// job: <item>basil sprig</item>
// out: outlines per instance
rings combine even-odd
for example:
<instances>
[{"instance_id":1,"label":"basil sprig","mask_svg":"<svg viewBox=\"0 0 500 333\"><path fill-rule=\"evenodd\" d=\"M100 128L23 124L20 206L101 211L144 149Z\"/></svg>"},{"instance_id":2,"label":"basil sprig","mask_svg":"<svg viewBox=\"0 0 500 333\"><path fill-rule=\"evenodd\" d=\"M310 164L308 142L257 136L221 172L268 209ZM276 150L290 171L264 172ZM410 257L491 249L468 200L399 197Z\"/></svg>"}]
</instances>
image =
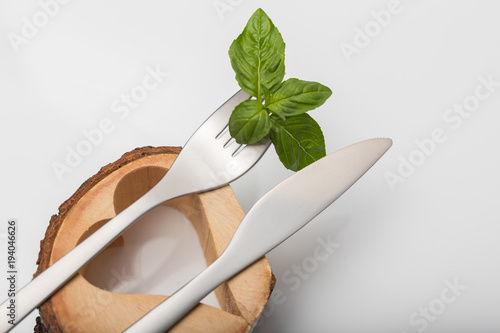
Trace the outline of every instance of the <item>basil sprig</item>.
<instances>
[{"instance_id":1,"label":"basil sprig","mask_svg":"<svg viewBox=\"0 0 500 333\"><path fill-rule=\"evenodd\" d=\"M255 98L243 102L235 108L229 120L229 130L231 135L239 144L253 144L267 137L270 138L281 161L286 168L296 171L303 168L326 155L324 138L321 128L307 112L320 106L333 94L329 88L319 83L291 78L283 82L285 71L284 58L285 44L280 33L271 20L262 9L258 9L249 20L243 31L233 42L230 47L229 52L232 67L236 74L236 79L242 89Z\"/></svg>"}]
</instances>

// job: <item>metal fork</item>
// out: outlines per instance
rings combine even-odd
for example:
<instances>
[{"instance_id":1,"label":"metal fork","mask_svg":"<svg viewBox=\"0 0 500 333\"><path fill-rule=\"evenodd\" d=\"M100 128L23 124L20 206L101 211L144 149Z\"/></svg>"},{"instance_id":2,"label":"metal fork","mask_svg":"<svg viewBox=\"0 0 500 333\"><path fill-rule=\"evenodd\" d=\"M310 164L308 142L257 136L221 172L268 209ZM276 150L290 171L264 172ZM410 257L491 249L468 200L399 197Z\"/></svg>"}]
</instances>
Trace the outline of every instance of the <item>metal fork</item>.
<instances>
[{"instance_id":1,"label":"metal fork","mask_svg":"<svg viewBox=\"0 0 500 333\"><path fill-rule=\"evenodd\" d=\"M244 174L253 167L266 151L270 144L269 139L252 145L236 145L227 130L227 125L230 114L239 103L249 98L248 94L241 90L227 101L206 120L190 138L169 170L156 186L119 214L34 279L19 291L16 296L16 324L33 310L39 306L68 281L88 262L136 221L140 217L153 208L167 201L184 195L206 191L226 185ZM5 320L0 320L0 331L8 331L14 327ZM0 313L6 314L9 299L0 305Z\"/></svg>"}]
</instances>

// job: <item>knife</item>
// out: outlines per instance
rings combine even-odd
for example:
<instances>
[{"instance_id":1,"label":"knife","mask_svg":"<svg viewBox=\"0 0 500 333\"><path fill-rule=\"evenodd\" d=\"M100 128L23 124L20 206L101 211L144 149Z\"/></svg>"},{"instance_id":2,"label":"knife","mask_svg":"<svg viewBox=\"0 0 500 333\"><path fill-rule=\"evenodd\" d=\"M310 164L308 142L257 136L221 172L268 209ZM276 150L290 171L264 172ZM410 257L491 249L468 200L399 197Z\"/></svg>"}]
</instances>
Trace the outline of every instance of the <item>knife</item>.
<instances>
[{"instance_id":1,"label":"knife","mask_svg":"<svg viewBox=\"0 0 500 333\"><path fill-rule=\"evenodd\" d=\"M296 232L332 203L357 181L392 145L392 140L384 138L376 138L356 143L331 154L315 162L283 181L267 193L254 205L241 222L225 250L216 261L171 296L148 313L127 329L126 333L164 332L171 328L207 295L219 285L256 261Z\"/></svg>"}]
</instances>

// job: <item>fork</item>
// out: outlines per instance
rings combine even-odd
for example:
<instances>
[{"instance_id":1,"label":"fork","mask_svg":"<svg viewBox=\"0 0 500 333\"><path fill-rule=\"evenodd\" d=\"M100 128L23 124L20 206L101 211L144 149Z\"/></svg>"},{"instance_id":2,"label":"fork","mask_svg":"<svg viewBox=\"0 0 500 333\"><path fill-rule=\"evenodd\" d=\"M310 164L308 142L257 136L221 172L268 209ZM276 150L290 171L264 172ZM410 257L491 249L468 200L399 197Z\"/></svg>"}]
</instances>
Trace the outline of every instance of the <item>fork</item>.
<instances>
[{"instance_id":1,"label":"fork","mask_svg":"<svg viewBox=\"0 0 500 333\"><path fill-rule=\"evenodd\" d=\"M254 166L266 151L270 144L268 139L252 145L235 145L234 139L230 137L227 124L230 114L238 104L250 97L246 92L240 90L215 111L197 130L191 137L185 145L167 173L152 189L123 211L35 278L19 291L16 296L16 324L47 299L74 276L80 269L143 215L153 208L167 201L184 195L211 190L228 184L241 176ZM5 332L14 327L5 320L0 320L0 331ZM0 306L0 313L8 313L7 308L11 300L7 299Z\"/></svg>"}]
</instances>

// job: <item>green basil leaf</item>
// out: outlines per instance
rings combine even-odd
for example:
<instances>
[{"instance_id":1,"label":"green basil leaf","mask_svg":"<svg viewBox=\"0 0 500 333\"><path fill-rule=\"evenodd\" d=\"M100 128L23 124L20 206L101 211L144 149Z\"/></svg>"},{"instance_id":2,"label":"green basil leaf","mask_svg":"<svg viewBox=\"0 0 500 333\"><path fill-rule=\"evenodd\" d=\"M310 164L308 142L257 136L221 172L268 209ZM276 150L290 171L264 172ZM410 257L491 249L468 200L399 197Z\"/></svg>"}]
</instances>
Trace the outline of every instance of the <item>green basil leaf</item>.
<instances>
[{"instance_id":1,"label":"green basil leaf","mask_svg":"<svg viewBox=\"0 0 500 333\"><path fill-rule=\"evenodd\" d=\"M229 130L232 137L240 144L253 144L264 138L269 133L271 126L271 121L267 110L264 109L260 101L254 100L247 100L237 105L231 115L229 121Z\"/></svg>"},{"instance_id":2,"label":"green basil leaf","mask_svg":"<svg viewBox=\"0 0 500 333\"><path fill-rule=\"evenodd\" d=\"M236 79L242 89L259 100L264 97L272 93L278 89L284 77L285 72L284 67L284 54L285 44L281 35L270 19L262 9L258 9L249 20L242 33L232 43L229 50L229 54L232 66L236 74Z\"/></svg>"},{"instance_id":3,"label":"green basil leaf","mask_svg":"<svg viewBox=\"0 0 500 333\"><path fill-rule=\"evenodd\" d=\"M324 137L321 128L312 117L306 113L288 118L284 121L277 116L273 115L271 117L272 125L271 132L271 139L274 145L279 158L285 167L294 171L297 171L318 160L326 155Z\"/></svg>"},{"instance_id":4,"label":"green basil leaf","mask_svg":"<svg viewBox=\"0 0 500 333\"><path fill-rule=\"evenodd\" d=\"M329 88L319 83L310 81L305 81L294 78L292 78L285 81L275 93L271 95L271 99L266 107L272 112L278 114L278 110L288 116L298 115L316 108L320 106L331 96L332 92Z\"/></svg>"},{"instance_id":5,"label":"green basil leaf","mask_svg":"<svg viewBox=\"0 0 500 333\"><path fill-rule=\"evenodd\" d=\"M278 108L274 108L273 110L268 109L268 111L273 113L273 114L278 116L283 120L287 119L286 118L286 116L282 109Z\"/></svg>"}]
</instances>

